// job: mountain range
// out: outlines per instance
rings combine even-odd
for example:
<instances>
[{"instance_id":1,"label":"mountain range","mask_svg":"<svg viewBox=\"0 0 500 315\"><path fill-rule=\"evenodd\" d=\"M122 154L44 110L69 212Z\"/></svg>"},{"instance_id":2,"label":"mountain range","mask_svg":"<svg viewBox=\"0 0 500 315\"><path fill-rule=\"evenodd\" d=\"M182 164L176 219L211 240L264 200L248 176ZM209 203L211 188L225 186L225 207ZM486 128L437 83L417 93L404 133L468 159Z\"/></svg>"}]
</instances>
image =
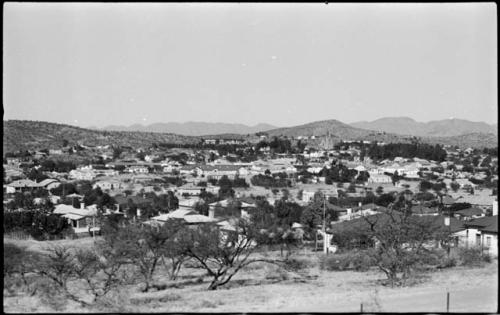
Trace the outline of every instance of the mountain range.
<instances>
[{"instance_id":1,"label":"mountain range","mask_svg":"<svg viewBox=\"0 0 500 315\"><path fill-rule=\"evenodd\" d=\"M497 134L497 124L492 125L482 122L474 122L462 119L448 119L425 122L418 122L411 118L407 117L388 117L375 120L370 122L363 121L352 123L350 125L357 128L386 132L404 135L409 135L423 137L447 137L458 136L473 133L488 133Z\"/></svg>"},{"instance_id":2,"label":"mountain range","mask_svg":"<svg viewBox=\"0 0 500 315\"><path fill-rule=\"evenodd\" d=\"M149 124L145 126L140 124L136 124L129 126L117 126L113 125L102 128L102 130L115 131L137 131L148 132L171 133L189 136L198 136L224 134L251 134L277 128L276 126L262 123L254 126L250 126L242 124L223 123L193 122L180 123L174 122Z\"/></svg>"},{"instance_id":3,"label":"mountain range","mask_svg":"<svg viewBox=\"0 0 500 315\"><path fill-rule=\"evenodd\" d=\"M334 136L343 137L347 131L351 136L353 132L364 137L365 133L358 129L396 134L398 135L424 137L449 137L465 135L473 133L497 134L497 124L492 125L482 122L475 122L462 119L449 119L426 122L418 122L408 117L387 117L371 121L362 121L346 124L334 119L314 122L298 126L286 127L278 127L268 124L261 123L254 126L250 126L242 124L230 123L188 122L183 123L171 122L146 125L136 124L130 126L112 125L101 128L89 128L91 129L113 131L135 131L146 132L169 133L190 136L198 136L231 134L246 135L261 132L267 132L272 135L277 135L285 133L290 136L320 135L328 132Z\"/></svg>"},{"instance_id":4,"label":"mountain range","mask_svg":"<svg viewBox=\"0 0 500 315\"><path fill-rule=\"evenodd\" d=\"M257 130L264 131L269 137L276 136L296 137L303 136L316 136L314 140L309 139L308 143L315 146L326 148L331 148L333 144L341 140L358 140L392 142L410 142L417 141L429 143L436 143L478 148L498 146L498 140L496 126L459 120L446 121L439 123L432 122L425 125L434 127L425 133L416 127L412 130L412 126L422 126L412 119L404 118L387 118L385 125L378 120L378 125L372 129L365 129L346 124L336 120L317 121L297 126L282 128L273 128L269 125L259 125L252 127ZM202 138L214 138L243 139L253 143L259 142L260 138L255 131L250 132L249 129L234 129L239 124L223 124L231 126L232 130L221 133L221 129L209 128L210 123L190 123L183 126L195 125L199 127L208 126L204 129L195 129L185 133L196 134L201 134L205 136L190 136L185 134L144 131L116 131L89 129L68 125L38 121L14 120L3 121L3 147L4 153L20 150L27 150L49 148L59 148L66 140L69 144L102 145L116 145L138 147L148 146L154 143L199 143ZM402 121L406 121L407 128L403 129L405 125ZM452 127L452 131L445 129Z\"/></svg>"}]
</instances>

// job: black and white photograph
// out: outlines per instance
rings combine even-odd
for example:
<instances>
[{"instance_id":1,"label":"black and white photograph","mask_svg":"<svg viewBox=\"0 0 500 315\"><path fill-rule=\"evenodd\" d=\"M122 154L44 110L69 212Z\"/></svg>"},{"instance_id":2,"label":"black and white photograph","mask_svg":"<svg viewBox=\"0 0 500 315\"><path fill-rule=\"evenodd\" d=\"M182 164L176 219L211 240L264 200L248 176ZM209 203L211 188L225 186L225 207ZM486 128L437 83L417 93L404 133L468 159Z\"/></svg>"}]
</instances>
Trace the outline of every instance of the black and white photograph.
<instances>
[{"instance_id":1,"label":"black and white photograph","mask_svg":"<svg viewBox=\"0 0 500 315\"><path fill-rule=\"evenodd\" d=\"M88 2L3 2L3 313L409 313L498 313L498 10L496 2L416 3L384 3Z\"/></svg>"}]
</instances>

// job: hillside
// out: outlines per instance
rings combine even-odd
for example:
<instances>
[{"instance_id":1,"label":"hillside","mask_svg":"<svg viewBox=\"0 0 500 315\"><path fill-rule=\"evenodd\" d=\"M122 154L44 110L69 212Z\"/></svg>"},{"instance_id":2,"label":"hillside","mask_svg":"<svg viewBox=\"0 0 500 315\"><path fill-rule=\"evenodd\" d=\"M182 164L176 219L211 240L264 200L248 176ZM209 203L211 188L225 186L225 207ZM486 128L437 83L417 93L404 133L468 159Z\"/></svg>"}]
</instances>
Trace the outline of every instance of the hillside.
<instances>
[{"instance_id":1,"label":"hillside","mask_svg":"<svg viewBox=\"0 0 500 315\"><path fill-rule=\"evenodd\" d=\"M438 144L444 144L456 146L463 148L472 147L472 148L497 147L498 145L498 137L496 134L488 133L472 133L468 134L448 137L426 137L421 139L427 143Z\"/></svg>"},{"instance_id":2,"label":"hillside","mask_svg":"<svg viewBox=\"0 0 500 315\"><path fill-rule=\"evenodd\" d=\"M375 120L370 122L364 121L352 123L351 126L364 129L373 130L405 135L410 135L422 137L433 137L437 136L442 137L451 137L470 134L473 133L488 133L497 134L497 126L488 124L483 122L476 122L460 119L450 119L431 121L426 123L418 122L411 118L405 117L388 117Z\"/></svg>"},{"instance_id":3,"label":"hillside","mask_svg":"<svg viewBox=\"0 0 500 315\"><path fill-rule=\"evenodd\" d=\"M367 130L353 127L337 120L324 120L287 128L281 128L270 130L266 132L269 136L285 136L289 137L308 136L308 137L313 136L320 139L330 139L331 141L350 140L383 141L386 142L404 142L411 141L412 137L400 135L390 134L383 132L379 132L371 130Z\"/></svg>"},{"instance_id":4,"label":"hillside","mask_svg":"<svg viewBox=\"0 0 500 315\"><path fill-rule=\"evenodd\" d=\"M133 132L92 130L68 125L36 121L14 120L4 121L3 146L4 153L19 150L28 150L48 148L62 148L63 140L67 140L70 145L77 143L91 146L100 145L120 145L136 147L142 147L161 142L180 143L197 143L203 138L216 138L243 139L255 143L261 139L253 133L245 135L230 133L199 137L153 132ZM496 135L489 133L471 133L464 135L448 137L422 137L406 136L390 133L355 128L336 120L325 120L287 128L279 128L270 130L266 132L270 137L277 136L297 137L302 136L315 136L316 140L307 140L310 145L328 149L341 140L356 140L392 142L409 142L417 140L424 142L454 145L461 147L493 147L498 146L498 139Z\"/></svg>"},{"instance_id":5,"label":"hillside","mask_svg":"<svg viewBox=\"0 0 500 315\"><path fill-rule=\"evenodd\" d=\"M105 131L92 130L68 125L37 121L15 120L3 121L3 152L7 152L19 150L51 148L61 148L63 140L67 140L70 145L79 143L92 146L99 145L121 145L137 147L146 146L156 142L194 143L199 141L199 138L163 133Z\"/></svg>"},{"instance_id":6,"label":"hillside","mask_svg":"<svg viewBox=\"0 0 500 315\"><path fill-rule=\"evenodd\" d=\"M102 130L115 131L136 131L149 132L172 133L181 135L194 136L214 135L223 134L240 134L240 135L256 133L257 132L264 131L276 128L277 127L267 124L258 124L254 126L249 126L242 124L219 123L197 122L188 122L182 123L170 122L168 123L157 123L145 126L140 124L136 124L129 126L109 126L102 128Z\"/></svg>"},{"instance_id":7,"label":"hillside","mask_svg":"<svg viewBox=\"0 0 500 315\"><path fill-rule=\"evenodd\" d=\"M366 135L370 133L370 131L352 127L337 120L328 120L313 122L302 125L290 127L273 129L266 132L269 136L279 136L281 135L289 137L308 136L325 136L329 135L332 137L344 138L344 139L357 137Z\"/></svg>"}]
</instances>

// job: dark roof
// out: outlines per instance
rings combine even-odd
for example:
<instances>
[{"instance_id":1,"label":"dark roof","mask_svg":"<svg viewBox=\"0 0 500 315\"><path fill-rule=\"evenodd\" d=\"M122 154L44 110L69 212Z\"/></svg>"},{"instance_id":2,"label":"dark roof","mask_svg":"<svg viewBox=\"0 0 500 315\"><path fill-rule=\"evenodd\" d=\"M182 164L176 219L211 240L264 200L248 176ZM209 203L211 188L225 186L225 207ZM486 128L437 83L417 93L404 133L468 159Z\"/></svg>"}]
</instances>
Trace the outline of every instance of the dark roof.
<instances>
[{"instance_id":1,"label":"dark roof","mask_svg":"<svg viewBox=\"0 0 500 315\"><path fill-rule=\"evenodd\" d=\"M451 198L453 197L447 196L443 196L442 201L443 204L446 205L451 205L455 203L455 199Z\"/></svg>"},{"instance_id":2,"label":"dark roof","mask_svg":"<svg viewBox=\"0 0 500 315\"><path fill-rule=\"evenodd\" d=\"M434 213L438 212L436 208L430 208L423 205L415 205L411 207L412 213L419 214L425 214Z\"/></svg>"},{"instance_id":3,"label":"dark roof","mask_svg":"<svg viewBox=\"0 0 500 315\"><path fill-rule=\"evenodd\" d=\"M483 214L483 211L480 209L476 207L472 207L470 208L469 208L461 210L455 212L456 214L460 214L462 216L470 216L479 215Z\"/></svg>"},{"instance_id":4,"label":"dark roof","mask_svg":"<svg viewBox=\"0 0 500 315\"><path fill-rule=\"evenodd\" d=\"M134 204L139 205L150 203L152 203L152 200L149 198L144 198L140 196L127 196L118 195L120 196L115 196L114 198L117 203L121 205L125 205L128 204L128 200L131 199Z\"/></svg>"},{"instance_id":5,"label":"dark roof","mask_svg":"<svg viewBox=\"0 0 500 315\"><path fill-rule=\"evenodd\" d=\"M494 233L498 234L498 220L494 220L492 224L482 229L480 229L484 232Z\"/></svg>"},{"instance_id":6,"label":"dark roof","mask_svg":"<svg viewBox=\"0 0 500 315\"><path fill-rule=\"evenodd\" d=\"M367 220L379 226L388 223L391 219L388 213L383 212L376 214L372 215L347 221L344 221L333 225L333 230L339 231L346 230L365 230L367 231L371 228ZM412 216L410 220L415 220L415 222L422 222L427 223L433 226L437 229L445 231L449 229L450 232L457 232L464 229L464 223L454 218L450 218L450 225L449 227L445 225L445 216L441 215L437 215L435 216ZM400 212L393 211L392 214L397 219L402 215Z\"/></svg>"},{"instance_id":7,"label":"dark roof","mask_svg":"<svg viewBox=\"0 0 500 315\"><path fill-rule=\"evenodd\" d=\"M353 208L353 211L357 211L370 209L373 210L382 212L387 210L387 208L382 206L377 205L373 203L369 203L367 204L366 204ZM342 209L340 210L336 210L339 211L343 211Z\"/></svg>"},{"instance_id":8,"label":"dark roof","mask_svg":"<svg viewBox=\"0 0 500 315\"><path fill-rule=\"evenodd\" d=\"M488 216L475 219L472 220L465 223L466 228L467 227L478 228L479 230L489 232L498 233L498 215L494 215L496 216Z\"/></svg>"}]
</instances>

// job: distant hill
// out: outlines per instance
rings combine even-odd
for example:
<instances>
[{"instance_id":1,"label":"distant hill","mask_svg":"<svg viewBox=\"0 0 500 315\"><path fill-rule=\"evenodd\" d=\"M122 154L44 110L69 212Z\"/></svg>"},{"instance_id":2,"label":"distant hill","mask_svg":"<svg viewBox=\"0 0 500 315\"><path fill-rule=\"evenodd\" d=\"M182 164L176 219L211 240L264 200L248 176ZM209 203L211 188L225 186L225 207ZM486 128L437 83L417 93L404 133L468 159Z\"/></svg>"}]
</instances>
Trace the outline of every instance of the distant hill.
<instances>
[{"instance_id":1,"label":"distant hill","mask_svg":"<svg viewBox=\"0 0 500 315\"><path fill-rule=\"evenodd\" d=\"M137 147L142 147L150 145L155 142L192 143L198 143L200 138L162 133L134 132L102 131L86 129L69 125L38 121L14 120L3 121L3 149L4 153L19 150L28 150L49 148L61 148L63 140L67 140L70 145L78 144L91 145L119 145Z\"/></svg>"},{"instance_id":2,"label":"distant hill","mask_svg":"<svg viewBox=\"0 0 500 315\"><path fill-rule=\"evenodd\" d=\"M411 135L409 130L405 135L402 131L401 134L393 133L386 131L380 131L357 128L341 122L337 120L325 120L292 127L275 129L265 132L270 136L285 136L290 137L307 136L309 137L314 135L317 138L315 142L318 146L329 148L334 143L343 140L351 140L382 141L388 143L400 142L405 143L418 141L435 144L452 145L456 145L463 148L468 147L480 148L485 147L494 147L498 146L498 139L496 134L490 133L478 133L478 132L452 136L443 135L438 137L420 136ZM409 118L395 119L402 124L405 120L408 123L415 120Z\"/></svg>"},{"instance_id":3,"label":"distant hill","mask_svg":"<svg viewBox=\"0 0 500 315\"><path fill-rule=\"evenodd\" d=\"M448 119L435 121L431 121L426 123L418 122L411 118L405 117L389 117L375 120L370 122L364 121L352 123L350 125L357 128L380 131L398 134L410 135L422 137L433 137L437 136L442 137L450 137L470 134L473 133L497 134L497 125L492 125L482 122L476 122L460 119Z\"/></svg>"},{"instance_id":4,"label":"distant hill","mask_svg":"<svg viewBox=\"0 0 500 315\"><path fill-rule=\"evenodd\" d=\"M169 133L92 130L69 125L37 121L15 120L8 120L3 122L3 147L4 153L20 150L30 150L58 148L62 147L64 140L68 141L70 145L81 144L90 146L103 145L111 145L130 146L136 148L149 146L153 143L167 142L172 143L197 143L204 138L222 138L245 139L251 142L256 142L260 140L259 136L252 134L244 134L228 133L201 137L180 135ZM271 129L265 132L269 137L278 136L296 137L303 136L316 136L314 140L308 139L308 145L329 148L341 140L356 140L392 142L401 142L405 143L417 141L423 142L456 145L460 147L472 147L477 148L498 146L498 139L496 134L488 133L471 133L463 135L447 137L424 137L408 136L391 133L356 128L336 120L325 120L292 127Z\"/></svg>"},{"instance_id":5,"label":"distant hill","mask_svg":"<svg viewBox=\"0 0 500 315\"><path fill-rule=\"evenodd\" d=\"M494 147L498 147L498 137L496 134L488 133L469 133L469 134L447 137L428 137L422 138L422 141L429 143L436 144L443 144L452 145L464 148L470 147L475 148L482 148L487 147L491 148Z\"/></svg>"},{"instance_id":6,"label":"distant hill","mask_svg":"<svg viewBox=\"0 0 500 315\"><path fill-rule=\"evenodd\" d=\"M327 148L331 148L333 144L342 140L354 140L377 141L382 141L387 143L392 142L410 142L415 140L416 137L399 135L356 128L337 120L328 120L313 122L302 125L285 128L279 128L267 131L266 132L270 137L277 136L297 137L302 136L315 136L316 140L312 143L316 143L320 147Z\"/></svg>"},{"instance_id":7,"label":"distant hill","mask_svg":"<svg viewBox=\"0 0 500 315\"><path fill-rule=\"evenodd\" d=\"M308 136L313 136L317 137L328 136L340 139L349 140L359 139L371 135L377 135L382 136L385 132L378 132L371 130L367 130L350 126L337 120L332 119L332 120L317 121L302 125L284 128L279 128L266 131L269 136L280 136L280 135L289 137Z\"/></svg>"},{"instance_id":8,"label":"distant hill","mask_svg":"<svg viewBox=\"0 0 500 315\"><path fill-rule=\"evenodd\" d=\"M252 134L258 132L277 128L278 127L267 124L258 124L254 126L249 126L242 124L219 123L197 122L188 122L182 123L170 122L168 123L157 123L145 126L140 124L136 124L129 126L109 126L102 128L102 130L117 131L138 131L149 132L172 133L182 135L195 136L226 134Z\"/></svg>"}]
</instances>

